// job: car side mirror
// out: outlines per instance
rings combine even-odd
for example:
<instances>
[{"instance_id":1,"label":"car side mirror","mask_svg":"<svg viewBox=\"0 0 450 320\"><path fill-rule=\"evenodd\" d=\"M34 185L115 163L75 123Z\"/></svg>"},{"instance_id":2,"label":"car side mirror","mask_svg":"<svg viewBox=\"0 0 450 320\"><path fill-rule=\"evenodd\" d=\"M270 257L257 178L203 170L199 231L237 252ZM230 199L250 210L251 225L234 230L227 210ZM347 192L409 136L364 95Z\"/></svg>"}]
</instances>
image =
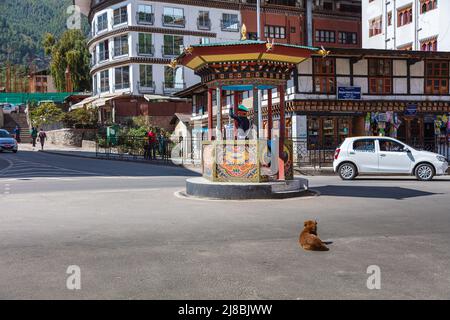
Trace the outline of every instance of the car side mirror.
<instances>
[{"instance_id":1,"label":"car side mirror","mask_svg":"<svg viewBox=\"0 0 450 320\"><path fill-rule=\"evenodd\" d=\"M412 151L408 148L406 148L405 147L404 152L409 153Z\"/></svg>"}]
</instances>

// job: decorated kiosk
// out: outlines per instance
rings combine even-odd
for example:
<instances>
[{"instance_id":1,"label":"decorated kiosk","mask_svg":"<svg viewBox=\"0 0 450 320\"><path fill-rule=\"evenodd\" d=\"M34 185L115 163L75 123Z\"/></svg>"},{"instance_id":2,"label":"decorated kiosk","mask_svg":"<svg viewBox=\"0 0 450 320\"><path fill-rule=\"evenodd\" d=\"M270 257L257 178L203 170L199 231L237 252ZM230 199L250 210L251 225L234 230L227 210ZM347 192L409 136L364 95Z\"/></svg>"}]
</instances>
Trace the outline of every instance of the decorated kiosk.
<instances>
[{"instance_id":1,"label":"decorated kiosk","mask_svg":"<svg viewBox=\"0 0 450 320\"><path fill-rule=\"evenodd\" d=\"M241 41L193 45L184 49L182 54L171 62L172 67L182 65L193 70L207 88L208 138L202 145L202 166L203 178L188 179L186 194L192 196L230 199L245 199L293 196L307 188L307 180L294 179L292 141L285 138L285 90L287 82L297 65L315 53L323 52L317 48L274 43L247 39L244 25ZM252 92L253 104L251 108L244 107L240 100L243 92ZM232 92L232 107L228 109L222 106L222 91ZM262 93L265 93L266 127L262 127ZM273 130L275 108L279 124L277 130ZM227 123L233 127L231 134L225 128ZM212 105L215 94L215 106Z\"/></svg>"}]
</instances>

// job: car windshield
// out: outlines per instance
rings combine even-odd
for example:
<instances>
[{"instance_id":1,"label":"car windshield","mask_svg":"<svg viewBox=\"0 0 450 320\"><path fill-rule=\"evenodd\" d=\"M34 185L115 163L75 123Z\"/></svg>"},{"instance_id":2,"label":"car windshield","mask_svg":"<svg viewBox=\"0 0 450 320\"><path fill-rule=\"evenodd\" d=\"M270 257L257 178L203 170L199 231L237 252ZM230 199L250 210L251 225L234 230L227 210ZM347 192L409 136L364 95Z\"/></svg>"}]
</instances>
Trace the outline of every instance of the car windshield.
<instances>
[{"instance_id":1,"label":"car windshield","mask_svg":"<svg viewBox=\"0 0 450 320\"><path fill-rule=\"evenodd\" d=\"M7 138L11 137L9 133L6 131L2 130L1 132L0 130L0 138Z\"/></svg>"}]
</instances>

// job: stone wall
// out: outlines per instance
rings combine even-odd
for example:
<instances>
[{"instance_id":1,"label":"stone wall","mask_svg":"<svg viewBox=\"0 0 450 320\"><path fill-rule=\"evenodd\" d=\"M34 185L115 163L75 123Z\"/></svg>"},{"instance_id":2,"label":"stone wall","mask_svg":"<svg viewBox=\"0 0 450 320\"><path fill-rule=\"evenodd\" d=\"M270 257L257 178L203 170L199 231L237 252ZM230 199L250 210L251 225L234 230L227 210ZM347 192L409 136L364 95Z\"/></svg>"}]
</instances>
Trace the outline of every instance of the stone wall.
<instances>
[{"instance_id":1,"label":"stone wall","mask_svg":"<svg viewBox=\"0 0 450 320\"><path fill-rule=\"evenodd\" d=\"M95 140L96 135L97 131L96 129L72 129L66 128L64 129L46 131L47 137L48 138L47 142L57 145L64 145L69 146L82 147L82 140Z\"/></svg>"}]
</instances>

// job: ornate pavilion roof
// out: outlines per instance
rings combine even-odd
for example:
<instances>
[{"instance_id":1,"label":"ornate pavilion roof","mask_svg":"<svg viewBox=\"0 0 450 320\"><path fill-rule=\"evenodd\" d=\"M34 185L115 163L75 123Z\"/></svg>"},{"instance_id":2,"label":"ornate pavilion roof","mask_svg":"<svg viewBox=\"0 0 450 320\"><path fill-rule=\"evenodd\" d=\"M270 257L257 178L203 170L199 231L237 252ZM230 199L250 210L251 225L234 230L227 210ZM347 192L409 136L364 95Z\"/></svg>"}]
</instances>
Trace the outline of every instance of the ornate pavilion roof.
<instances>
[{"instance_id":1,"label":"ornate pavilion roof","mask_svg":"<svg viewBox=\"0 0 450 320\"><path fill-rule=\"evenodd\" d=\"M191 69L196 70L207 64L223 63L232 62L237 63L242 62L269 61L274 63L289 64L297 64L309 58L313 54L321 50L315 47L302 46L261 41L257 40L241 40L235 41L205 44L197 44L184 49L184 51L179 57L175 59L174 64L181 64Z\"/></svg>"}]
</instances>

